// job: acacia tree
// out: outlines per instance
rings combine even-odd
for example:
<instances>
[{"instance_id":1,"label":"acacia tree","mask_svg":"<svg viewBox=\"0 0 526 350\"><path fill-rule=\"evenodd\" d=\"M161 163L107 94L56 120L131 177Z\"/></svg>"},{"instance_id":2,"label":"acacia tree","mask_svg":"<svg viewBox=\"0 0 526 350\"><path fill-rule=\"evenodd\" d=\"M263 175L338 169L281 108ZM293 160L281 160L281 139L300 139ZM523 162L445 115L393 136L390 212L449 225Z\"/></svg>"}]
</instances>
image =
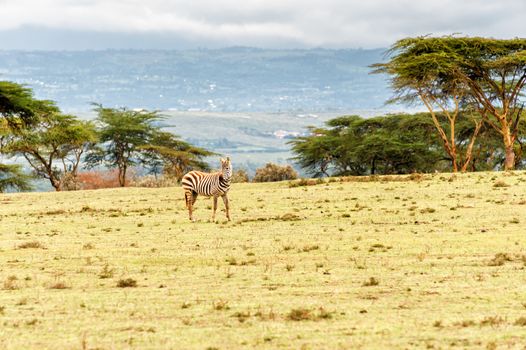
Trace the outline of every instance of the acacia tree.
<instances>
[{"instance_id":1,"label":"acacia tree","mask_svg":"<svg viewBox=\"0 0 526 350\"><path fill-rule=\"evenodd\" d=\"M5 127L7 126L14 131L32 124L38 119L35 115L35 109L45 106L52 108L53 104L51 101L39 100L34 99L31 89L25 87L19 84L7 81L0 81L0 118L6 121Z\"/></svg>"},{"instance_id":2,"label":"acacia tree","mask_svg":"<svg viewBox=\"0 0 526 350\"><path fill-rule=\"evenodd\" d=\"M329 172L331 168L332 162L336 155L336 151L338 144L338 138L329 130L323 128L309 127L308 129L310 135L297 137L288 143L292 145L292 150L295 155L292 159L302 168L315 177L330 176Z\"/></svg>"},{"instance_id":3,"label":"acacia tree","mask_svg":"<svg viewBox=\"0 0 526 350\"><path fill-rule=\"evenodd\" d=\"M365 119L357 116L345 116L329 120L326 124L328 128L311 128L311 135L297 138L291 141L292 151L295 155L294 160L304 169L315 176L330 175L353 175L406 173L414 171L425 172L436 169L437 165L443 158L440 148L436 146L436 142L433 132L433 126L426 114L416 115L393 115Z\"/></svg>"},{"instance_id":4,"label":"acacia tree","mask_svg":"<svg viewBox=\"0 0 526 350\"><path fill-rule=\"evenodd\" d=\"M504 169L515 169L516 157L516 143L519 137L520 123L523 105L521 93L526 82L526 39L501 40L488 38L476 38L447 36L438 38L430 37L407 38L396 42L389 52L391 60L386 63L374 65L376 72L391 74L392 84L399 98L406 97L411 98L411 94L417 94L430 110L435 109L440 100L443 109L451 110L451 106L443 101L464 101L478 111L497 132L501 135L505 151ZM452 142L447 145L442 134L445 149L453 147ZM474 130L480 131L480 126Z\"/></svg>"},{"instance_id":5,"label":"acacia tree","mask_svg":"<svg viewBox=\"0 0 526 350\"><path fill-rule=\"evenodd\" d=\"M123 108L108 108L101 105L96 105L99 140L103 144L90 152L86 157L86 166L91 167L101 164L118 169L118 175L119 185L123 188L126 184L126 177L128 169L137 164L141 151L140 147L149 144L157 128L153 123L161 119L157 112L143 111L136 111Z\"/></svg>"},{"instance_id":6,"label":"acacia tree","mask_svg":"<svg viewBox=\"0 0 526 350\"><path fill-rule=\"evenodd\" d=\"M37 110L59 111L51 101L33 99L32 90L19 84L7 81L0 81L0 153L6 153L5 146L24 130L36 124L38 120ZM30 180L31 177L22 172L22 166L10 164L0 164L0 193L10 189L25 191L31 189Z\"/></svg>"},{"instance_id":7,"label":"acacia tree","mask_svg":"<svg viewBox=\"0 0 526 350\"><path fill-rule=\"evenodd\" d=\"M179 182L185 173L193 169L209 170L209 165L202 159L216 154L202 148L196 147L180 139L173 133L156 130L152 135L149 143L138 147L142 153L141 158L141 162L149 168L152 173L158 173L162 171L166 175L174 177Z\"/></svg>"},{"instance_id":8,"label":"acacia tree","mask_svg":"<svg viewBox=\"0 0 526 350\"><path fill-rule=\"evenodd\" d=\"M96 142L96 135L94 126L91 122L81 121L70 115L66 115L56 112L55 108L49 109L45 108L37 112L39 119L31 128L21 130L5 145L3 152L12 157L21 156L27 161L37 176L48 179L55 190L60 191L64 189L74 189L74 185L82 155Z\"/></svg>"},{"instance_id":9,"label":"acacia tree","mask_svg":"<svg viewBox=\"0 0 526 350\"><path fill-rule=\"evenodd\" d=\"M464 83L452 74L452 62L442 52L428 51L424 48L407 44L408 38L395 43L388 52L392 57L389 62L372 65L375 73L388 73L391 77L391 84L396 96L387 102L392 103L396 102L413 103L420 100L426 107L446 153L450 157L452 172L466 171L472 159L473 146L485 118L472 118L474 124L473 133L469 136L470 141L464 153L459 152L460 145L456 133L456 125L463 106L465 106L469 98L469 92Z\"/></svg>"},{"instance_id":10,"label":"acacia tree","mask_svg":"<svg viewBox=\"0 0 526 350\"><path fill-rule=\"evenodd\" d=\"M0 164L0 194L8 190L13 189L20 191L28 191L32 189L30 182L31 176L27 175L22 172L22 167L17 164Z\"/></svg>"}]
</instances>

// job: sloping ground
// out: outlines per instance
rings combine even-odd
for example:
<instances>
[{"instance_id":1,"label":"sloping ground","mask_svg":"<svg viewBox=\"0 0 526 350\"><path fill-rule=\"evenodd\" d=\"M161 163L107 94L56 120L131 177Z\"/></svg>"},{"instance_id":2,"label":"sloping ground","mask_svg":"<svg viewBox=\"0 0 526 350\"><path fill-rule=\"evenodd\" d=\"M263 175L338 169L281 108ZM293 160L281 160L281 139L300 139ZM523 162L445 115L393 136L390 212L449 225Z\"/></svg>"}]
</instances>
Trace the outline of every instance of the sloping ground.
<instances>
[{"instance_id":1,"label":"sloping ground","mask_svg":"<svg viewBox=\"0 0 526 350\"><path fill-rule=\"evenodd\" d=\"M449 174L387 178L363 178L290 188L288 183L234 185L231 191L233 222L209 223L211 200L198 198L196 215L200 222L188 223L180 188L148 189L126 189L57 193L6 194L0 196L0 348L5 349L115 349L120 348L155 349L226 349L249 348L267 349L446 348L519 348L526 343L525 225L526 221L526 173L477 173L453 177Z\"/></svg>"}]
</instances>

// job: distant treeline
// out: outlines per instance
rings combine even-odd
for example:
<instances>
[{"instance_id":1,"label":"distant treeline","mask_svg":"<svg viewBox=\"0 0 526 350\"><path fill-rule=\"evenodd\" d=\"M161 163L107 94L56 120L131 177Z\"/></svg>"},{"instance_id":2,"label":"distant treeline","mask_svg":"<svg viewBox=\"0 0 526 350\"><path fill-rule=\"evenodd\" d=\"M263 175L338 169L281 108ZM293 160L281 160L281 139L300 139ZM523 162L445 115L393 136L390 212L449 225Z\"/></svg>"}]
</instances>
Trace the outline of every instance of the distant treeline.
<instances>
[{"instance_id":1,"label":"distant treeline","mask_svg":"<svg viewBox=\"0 0 526 350\"><path fill-rule=\"evenodd\" d=\"M297 164L315 177L337 175L400 174L418 172L452 171L452 159L445 150L429 112L417 114L397 114L368 118L362 118L358 116L345 116L329 120L323 128L310 127L310 136L299 137L290 142ZM505 158L505 150L501 140L501 136L493 127L483 124L473 145L471 159L467 171L476 171L502 169ZM473 132L481 117L477 114L462 111L457 118L455 128L458 163L464 163ZM517 143L516 152L516 168L526 168L526 161L523 157L523 143ZM450 126L439 113L442 127L449 133ZM526 127L521 123L521 134L526 136Z\"/></svg>"}]
</instances>

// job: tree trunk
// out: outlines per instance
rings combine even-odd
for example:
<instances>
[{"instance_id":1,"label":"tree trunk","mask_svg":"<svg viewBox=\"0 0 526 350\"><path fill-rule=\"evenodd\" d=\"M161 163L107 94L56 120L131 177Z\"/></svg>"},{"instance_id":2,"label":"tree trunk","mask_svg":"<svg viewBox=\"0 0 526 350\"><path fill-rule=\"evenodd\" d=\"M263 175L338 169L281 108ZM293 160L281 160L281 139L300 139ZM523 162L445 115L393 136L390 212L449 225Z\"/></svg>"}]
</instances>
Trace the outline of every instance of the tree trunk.
<instances>
[{"instance_id":1,"label":"tree trunk","mask_svg":"<svg viewBox=\"0 0 526 350\"><path fill-rule=\"evenodd\" d=\"M514 138L511 134L509 124L504 119L501 123L502 129L503 141L505 148L505 155L504 170L514 170L515 166Z\"/></svg>"},{"instance_id":2,"label":"tree trunk","mask_svg":"<svg viewBox=\"0 0 526 350\"><path fill-rule=\"evenodd\" d=\"M466 172L468 168L468 166L472 160L473 156L473 146L482 126L483 121L479 121L481 122L476 123L476 127L469 144L467 150L466 149L465 161L461 169L462 172Z\"/></svg>"},{"instance_id":3,"label":"tree trunk","mask_svg":"<svg viewBox=\"0 0 526 350\"><path fill-rule=\"evenodd\" d=\"M515 166L515 152L513 148L513 144L511 145L507 145L505 146L506 156L504 165L504 169L507 170L514 170Z\"/></svg>"},{"instance_id":4,"label":"tree trunk","mask_svg":"<svg viewBox=\"0 0 526 350\"><path fill-rule=\"evenodd\" d=\"M126 171L126 166L125 166L119 169L119 184L121 187L125 187Z\"/></svg>"},{"instance_id":5,"label":"tree trunk","mask_svg":"<svg viewBox=\"0 0 526 350\"><path fill-rule=\"evenodd\" d=\"M56 179L51 178L50 181L56 192L58 192L62 190L60 181L54 180Z\"/></svg>"}]
</instances>

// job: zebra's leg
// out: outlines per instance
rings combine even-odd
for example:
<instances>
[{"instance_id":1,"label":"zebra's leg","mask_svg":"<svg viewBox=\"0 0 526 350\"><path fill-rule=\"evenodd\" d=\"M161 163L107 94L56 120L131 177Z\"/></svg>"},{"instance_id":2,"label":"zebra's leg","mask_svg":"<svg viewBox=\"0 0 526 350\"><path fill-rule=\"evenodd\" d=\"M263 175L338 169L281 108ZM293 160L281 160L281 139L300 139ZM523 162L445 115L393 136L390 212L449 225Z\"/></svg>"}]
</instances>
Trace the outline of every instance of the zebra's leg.
<instances>
[{"instance_id":1,"label":"zebra's leg","mask_svg":"<svg viewBox=\"0 0 526 350\"><path fill-rule=\"evenodd\" d=\"M215 222L215 216L217 208L218 198L217 196L213 196L213 207L212 222Z\"/></svg>"},{"instance_id":2,"label":"zebra's leg","mask_svg":"<svg viewBox=\"0 0 526 350\"><path fill-rule=\"evenodd\" d=\"M226 212L226 216L229 222L230 221L231 221L229 209L229 201L226 193L222 197L225 207Z\"/></svg>"},{"instance_id":3,"label":"zebra's leg","mask_svg":"<svg viewBox=\"0 0 526 350\"><path fill-rule=\"evenodd\" d=\"M195 221L193 219L193 204L195 203L197 196L197 195L190 191L186 191L185 194L186 205L188 209L189 213L189 218L191 221Z\"/></svg>"}]
</instances>

